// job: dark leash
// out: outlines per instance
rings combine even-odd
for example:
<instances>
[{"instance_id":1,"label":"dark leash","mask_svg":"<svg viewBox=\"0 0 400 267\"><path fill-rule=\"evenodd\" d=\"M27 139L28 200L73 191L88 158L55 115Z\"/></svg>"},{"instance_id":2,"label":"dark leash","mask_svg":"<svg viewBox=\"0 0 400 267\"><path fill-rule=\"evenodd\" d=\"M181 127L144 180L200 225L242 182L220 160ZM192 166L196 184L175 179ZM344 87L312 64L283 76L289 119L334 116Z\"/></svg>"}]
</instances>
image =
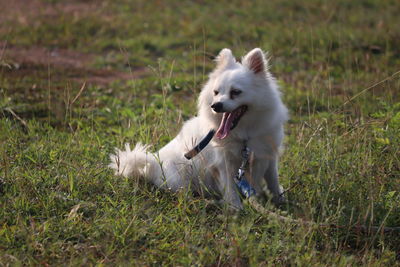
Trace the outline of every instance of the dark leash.
<instances>
[{"instance_id":1,"label":"dark leash","mask_svg":"<svg viewBox=\"0 0 400 267\"><path fill-rule=\"evenodd\" d=\"M200 141L198 145L197 145L192 149L186 153L184 154L185 158L189 160L196 156L199 153L206 147L213 137L215 133L215 129L211 129L205 137Z\"/></svg>"},{"instance_id":2,"label":"dark leash","mask_svg":"<svg viewBox=\"0 0 400 267\"><path fill-rule=\"evenodd\" d=\"M248 198L256 194L255 189L249 184L245 178L245 173L248 163L250 155L250 150L247 146L246 140L244 146L241 152L242 161L234 180L239 190L243 197ZM205 137L191 150L184 154L185 158L189 160L199 154L209 143L212 139L215 133L215 129L211 129Z\"/></svg>"}]
</instances>

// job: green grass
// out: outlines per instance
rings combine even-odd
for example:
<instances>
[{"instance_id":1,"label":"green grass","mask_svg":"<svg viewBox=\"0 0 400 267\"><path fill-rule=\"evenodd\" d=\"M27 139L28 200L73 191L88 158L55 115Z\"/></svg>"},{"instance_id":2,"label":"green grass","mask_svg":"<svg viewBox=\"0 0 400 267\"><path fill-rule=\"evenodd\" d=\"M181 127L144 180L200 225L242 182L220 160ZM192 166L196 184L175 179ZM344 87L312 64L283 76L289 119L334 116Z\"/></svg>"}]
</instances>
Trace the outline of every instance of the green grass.
<instances>
[{"instance_id":1,"label":"green grass","mask_svg":"<svg viewBox=\"0 0 400 267\"><path fill-rule=\"evenodd\" d=\"M351 225L400 226L400 33L397 1L173 1L104 1L91 11L76 14L36 16L30 24L12 17L0 25L0 39L7 41L5 56L9 47L28 47L64 48L96 56L87 69L111 69L129 72L146 66L149 70L144 77L127 81L115 81L107 85L86 84L81 95L73 102L83 84L72 79L82 71L38 64L27 65L5 57L0 60L0 265L59 265L160 265L261 265L346 266L361 265L382 266L399 265L400 233L362 232L351 230ZM176 194L159 190L135 177L128 179L117 177L107 167L109 154L125 143L146 142L158 149L175 136L183 122L195 114L195 101L208 72L213 68L212 59L222 47L230 47L238 58L255 46L270 51L272 72L279 80L291 118L286 128L285 150L280 165L280 176L290 201L299 205L278 211L289 216L317 222L345 226L337 229L319 228L280 222L258 213L247 205L242 212L233 215L211 201L184 193ZM50 0L37 3L59 9L63 7L63 1ZM25 125L11 113L10 108L24 121Z\"/></svg>"}]
</instances>

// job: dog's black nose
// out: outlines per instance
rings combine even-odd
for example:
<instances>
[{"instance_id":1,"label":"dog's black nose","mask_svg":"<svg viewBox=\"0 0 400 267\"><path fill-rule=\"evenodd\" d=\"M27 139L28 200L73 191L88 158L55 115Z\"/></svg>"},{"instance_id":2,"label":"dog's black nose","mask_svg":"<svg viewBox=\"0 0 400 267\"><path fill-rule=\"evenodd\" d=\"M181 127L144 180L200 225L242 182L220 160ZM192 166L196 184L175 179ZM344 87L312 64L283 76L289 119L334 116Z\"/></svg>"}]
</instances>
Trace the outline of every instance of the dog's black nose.
<instances>
[{"instance_id":1,"label":"dog's black nose","mask_svg":"<svg viewBox=\"0 0 400 267\"><path fill-rule=\"evenodd\" d=\"M215 112L222 112L223 110L223 103L219 102L212 104L211 107Z\"/></svg>"}]
</instances>

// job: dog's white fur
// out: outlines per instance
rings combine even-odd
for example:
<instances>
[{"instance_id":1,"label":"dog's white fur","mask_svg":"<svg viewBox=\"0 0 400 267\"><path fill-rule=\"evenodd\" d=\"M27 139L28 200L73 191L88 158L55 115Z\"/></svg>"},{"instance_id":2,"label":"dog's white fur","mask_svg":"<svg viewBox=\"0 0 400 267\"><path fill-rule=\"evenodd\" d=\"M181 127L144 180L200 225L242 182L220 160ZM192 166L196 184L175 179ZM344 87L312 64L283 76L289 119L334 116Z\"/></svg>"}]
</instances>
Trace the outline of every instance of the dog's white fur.
<instances>
[{"instance_id":1,"label":"dog's white fur","mask_svg":"<svg viewBox=\"0 0 400 267\"><path fill-rule=\"evenodd\" d=\"M201 92L198 103L198 115L186 122L178 135L159 151L153 154L147 151L147 147L138 143L132 151L127 144L125 151L117 150L115 155L111 155L111 166L119 175L128 176L143 176L160 188L166 188L176 191L186 187L201 193L219 194L226 203L236 208L242 208L240 197L233 179L241 163L241 152L245 140L253 153L248 181L255 188L257 193L266 192L272 193L274 202L281 199L282 189L278 181L278 157L284 134L283 126L288 117L286 108L282 102L276 81L268 71L268 63L262 50L258 48L253 49L242 59L242 63L237 62L233 56L231 50L224 48L216 59L217 65ZM222 113L215 113L210 106L216 102L223 102L224 110L230 112L243 105L247 105L248 109L237 125L225 139L214 138L202 152L191 160L187 160L183 155L188 151L204 137L210 129L217 129L222 119ZM233 98L229 95L232 88L240 89L243 93ZM214 94L215 89L219 94Z\"/></svg>"}]
</instances>

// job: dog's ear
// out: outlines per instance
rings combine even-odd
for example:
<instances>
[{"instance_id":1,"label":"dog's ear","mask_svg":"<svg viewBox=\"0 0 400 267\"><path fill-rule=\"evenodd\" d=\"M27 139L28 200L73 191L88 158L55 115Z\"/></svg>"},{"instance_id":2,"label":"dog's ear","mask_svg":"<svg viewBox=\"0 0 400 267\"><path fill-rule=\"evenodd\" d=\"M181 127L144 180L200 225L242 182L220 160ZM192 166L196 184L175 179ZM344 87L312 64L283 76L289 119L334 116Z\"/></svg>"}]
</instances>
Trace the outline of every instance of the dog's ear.
<instances>
[{"instance_id":1,"label":"dog's ear","mask_svg":"<svg viewBox=\"0 0 400 267\"><path fill-rule=\"evenodd\" d=\"M263 51L259 48L256 48L252 50L242 59L242 64L248 68L256 74L260 73L264 73L267 71L268 67L268 63L265 57L265 55Z\"/></svg>"},{"instance_id":2,"label":"dog's ear","mask_svg":"<svg viewBox=\"0 0 400 267\"><path fill-rule=\"evenodd\" d=\"M219 54L216 58L215 60L217 63L217 69L224 69L235 64L236 62L231 50L227 48L225 48L221 50Z\"/></svg>"}]
</instances>

